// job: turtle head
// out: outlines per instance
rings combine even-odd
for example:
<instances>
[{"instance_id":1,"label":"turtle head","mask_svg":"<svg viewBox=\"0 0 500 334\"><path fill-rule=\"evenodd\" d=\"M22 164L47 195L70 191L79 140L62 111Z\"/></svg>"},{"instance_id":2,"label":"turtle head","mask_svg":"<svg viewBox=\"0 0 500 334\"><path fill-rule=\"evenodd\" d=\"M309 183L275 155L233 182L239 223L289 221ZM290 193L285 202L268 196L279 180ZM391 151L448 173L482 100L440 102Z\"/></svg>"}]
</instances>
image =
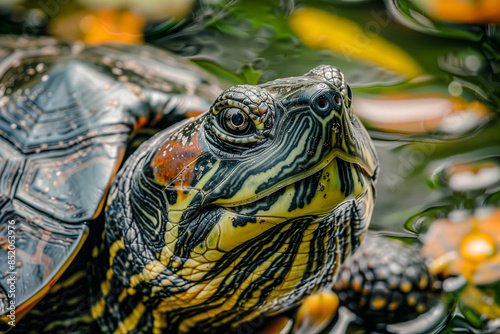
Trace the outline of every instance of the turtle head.
<instances>
[{"instance_id":1,"label":"turtle head","mask_svg":"<svg viewBox=\"0 0 500 334\"><path fill-rule=\"evenodd\" d=\"M342 161L346 164L352 164L369 178L373 177L377 164L376 154L368 134L353 114L351 106L352 94L340 71L333 66L323 65L300 77L287 78L269 82L259 86L239 85L230 88L220 95L212 106L205 122L205 136L210 149L220 160L232 161L234 167L224 173L224 177L208 191L205 201L228 207L247 205L264 198L291 185L299 186L300 181L318 174L335 160ZM349 180L334 177L343 190L326 192L328 202L338 204L354 194L352 187L341 185ZM330 205L321 205L307 212L309 214L324 214L332 209ZM276 208L268 211L269 216L277 216L282 217L296 214Z\"/></svg>"},{"instance_id":2,"label":"turtle head","mask_svg":"<svg viewBox=\"0 0 500 334\"><path fill-rule=\"evenodd\" d=\"M351 91L339 70L332 66L322 65L299 77L280 79L260 85L236 85L223 92L205 114L163 131L144 144L127 160L112 189L106 218L109 248L118 247L124 250L124 259L111 261L115 275L127 291L140 289L155 313L167 318L166 323L181 332L204 326L236 325L262 314L272 314L288 308L331 281L344 258L358 245L370 218L374 200L374 188L378 163L376 154L368 134L351 111Z\"/></svg>"}]
</instances>

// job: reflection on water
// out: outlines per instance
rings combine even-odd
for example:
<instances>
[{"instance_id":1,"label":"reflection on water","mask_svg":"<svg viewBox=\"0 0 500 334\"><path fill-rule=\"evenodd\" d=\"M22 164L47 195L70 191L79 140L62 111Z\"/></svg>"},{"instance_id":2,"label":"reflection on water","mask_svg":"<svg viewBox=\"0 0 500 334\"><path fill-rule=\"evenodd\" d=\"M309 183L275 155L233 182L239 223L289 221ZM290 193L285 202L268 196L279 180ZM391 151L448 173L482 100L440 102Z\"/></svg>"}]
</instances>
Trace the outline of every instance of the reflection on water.
<instances>
[{"instance_id":1,"label":"reflection on water","mask_svg":"<svg viewBox=\"0 0 500 334\"><path fill-rule=\"evenodd\" d=\"M444 168L436 173L435 179L436 181L436 185L449 189L455 192L466 192L477 191L481 193L490 188L494 188L500 181L500 167L498 157L484 160L462 163L455 163L449 164Z\"/></svg>"},{"instance_id":2,"label":"reflection on water","mask_svg":"<svg viewBox=\"0 0 500 334\"><path fill-rule=\"evenodd\" d=\"M394 0L394 5L401 9L407 9L406 13L411 15L416 20L424 21L438 20L446 22L457 23L477 24L500 23L500 8L497 0L479 0L471 1L449 0L436 0L432 1L426 0ZM421 16L416 16L417 12Z\"/></svg>"},{"instance_id":3,"label":"reflection on water","mask_svg":"<svg viewBox=\"0 0 500 334\"><path fill-rule=\"evenodd\" d=\"M434 94L425 94L401 95L391 94L389 95L377 95L367 98L360 96L353 102L357 115L367 124L374 128L388 132L411 133L427 133L433 131L461 135L487 122L491 112L485 105L478 101L468 102L458 97Z\"/></svg>"},{"instance_id":4,"label":"reflection on water","mask_svg":"<svg viewBox=\"0 0 500 334\"><path fill-rule=\"evenodd\" d=\"M379 33L383 26L387 25L390 18L386 16L376 16L363 27L345 18L331 14L325 11L306 7L295 10L289 18L289 24L295 34L308 46L315 48L327 49L351 59L366 61L404 75L408 80L424 74L419 64L409 55L405 51L381 37ZM387 54L392 55L387 58Z\"/></svg>"},{"instance_id":5,"label":"reflection on water","mask_svg":"<svg viewBox=\"0 0 500 334\"><path fill-rule=\"evenodd\" d=\"M492 211L483 209L470 216L464 216L463 211L458 218L451 215L447 218L442 218L435 221L430 225L428 231L421 236L423 242L422 253L433 261L434 270L443 276L458 275L463 274L471 284L482 285L494 283L500 279L500 273L497 269L500 262L500 226L498 222L500 218L500 210Z\"/></svg>"},{"instance_id":6,"label":"reflection on water","mask_svg":"<svg viewBox=\"0 0 500 334\"><path fill-rule=\"evenodd\" d=\"M374 139L381 162L377 202L370 229L413 243L414 251L422 252L431 271L439 276L442 291L434 296L442 301L406 323L389 325L386 330L403 333L421 330L424 323L429 325L429 331L439 331L442 323L447 331L490 332L500 331L500 160L500 124L497 117L500 105L500 31L493 23L500 23L500 7L496 0L388 0L384 2L364 1L198 1L191 14L172 13L173 18L142 15L144 22L134 21L143 31L127 32L135 41L143 40L188 57L233 84L263 82L274 78L299 75L324 62L340 67L353 88L355 112L365 123ZM95 24L114 20L111 12L93 12L82 3L67 5L61 1L54 13L29 1L23 11L0 8L2 21L1 32L44 34L48 32L70 38L82 38L88 30L104 28ZM355 316L341 307L339 320L331 332L361 333L365 329ZM439 313L444 311L449 316L444 323Z\"/></svg>"}]
</instances>

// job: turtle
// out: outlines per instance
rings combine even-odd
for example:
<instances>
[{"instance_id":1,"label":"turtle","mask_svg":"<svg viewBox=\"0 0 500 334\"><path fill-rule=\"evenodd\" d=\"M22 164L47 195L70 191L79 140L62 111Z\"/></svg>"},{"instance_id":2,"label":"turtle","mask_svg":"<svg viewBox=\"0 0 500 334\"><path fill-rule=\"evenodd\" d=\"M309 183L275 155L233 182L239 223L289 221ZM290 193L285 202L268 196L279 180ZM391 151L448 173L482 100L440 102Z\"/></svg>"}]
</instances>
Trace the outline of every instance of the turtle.
<instances>
[{"instance_id":1,"label":"turtle","mask_svg":"<svg viewBox=\"0 0 500 334\"><path fill-rule=\"evenodd\" d=\"M352 92L342 72L332 65L320 65L301 76L278 79L257 85L241 84L222 90L211 76L160 49L143 45L107 45L89 46L76 42L63 42L52 39L34 39L20 45L18 40L2 43L0 125L1 170L0 179L0 231L4 246L0 251L1 273L15 273L16 300L9 297L10 276L1 278L4 329L10 327L9 306L14 300L17 332L188 333L234 331L243 324L292 310L310 295L330 285L344 260L359 246L368 227L374 204L379 162L373 143L351 107ZM10 242L15 239L16 261L7 268Z\"/></svg>"}]
</instances>

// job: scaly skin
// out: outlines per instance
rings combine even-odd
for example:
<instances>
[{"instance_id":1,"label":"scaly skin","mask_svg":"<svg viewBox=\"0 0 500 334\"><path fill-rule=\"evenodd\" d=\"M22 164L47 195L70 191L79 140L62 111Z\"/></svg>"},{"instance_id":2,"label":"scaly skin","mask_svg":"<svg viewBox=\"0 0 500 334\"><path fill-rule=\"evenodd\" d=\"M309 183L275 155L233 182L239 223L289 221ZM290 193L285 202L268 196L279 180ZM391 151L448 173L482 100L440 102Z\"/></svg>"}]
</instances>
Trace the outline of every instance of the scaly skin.
<instances>
[{"instance_id":1,"label":"scaly skin","mask_svg":"<svg viewBox=\"0 0 500 334\"><path fill-rule=\"evenodd\" d=\"M329 284L347 255L358 246L368 225L373 207L378 163L375 151L366 131L353 114L350 106L351 94L341 72L335 67L323 65L300 77L281 79L257 86L243 85L231 87L220 95L207 113L161 132L145 143L128 159L112 185L107 207L105 240L95 267L92 314L104 332L161 333L216 332L222 327L234 329L240 324L260 316L278 314L301 302L305 297Z\"/></svg>"},{"instance_id":2,"label":"scaly skin","mask_svg":"<svg viewBox=\"0 0 500 334\"><path fill-rule=\"evenodd\" d=\"M65 320L73 326L66 312L78 305L71 293L56 289L52 296L45 296L55 285L64 286L65 271L77 272L90 258L91 243L98 242L92 235L100 236L104 216L103 212L109 187L128 152L133 151L137 143L152 131L157 131L209 108L213 99L221 92L217 80L192 64L154 47L143 45L109 45L89 46L79 42L66 42L47 37L39 38L0 36L0 332L13 329L19 333L34 332L67 332ZM14 280L8 278L15 273L16 294L8 292ZM14 303L16 307L15 320L8 307ZM77 294L88 294L88 290L81 286ZM77 310L72 313L75 319L80 314ZM43 299L42 305L35 307Z\"/></svg>"}]
</instances>

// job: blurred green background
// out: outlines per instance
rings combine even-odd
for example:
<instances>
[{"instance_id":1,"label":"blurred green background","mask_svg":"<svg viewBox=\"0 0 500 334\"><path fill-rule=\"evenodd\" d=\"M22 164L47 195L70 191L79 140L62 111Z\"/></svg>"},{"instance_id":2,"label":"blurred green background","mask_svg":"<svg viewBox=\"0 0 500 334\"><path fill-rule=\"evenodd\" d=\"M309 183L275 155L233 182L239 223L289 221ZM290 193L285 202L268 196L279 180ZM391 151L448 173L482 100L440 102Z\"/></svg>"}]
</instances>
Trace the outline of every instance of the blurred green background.
<instances>
[{"instance_id":1,"label":"blurred green background","mask_svg":"<svg viewBox=\"0 0 500 334\"><path fill-rule=\"evenodd\" d=\"M459 224L475 219L476 229L483 229L482 221L488 221L500 206L500 124L497 119L500 108L500 3L494 0L469 0L303 1L220 1L216 0L194 1L45 0L29 1L8 0L0 3L0 33L10 36L33 36L50 35L68 39L81 39L90 43L111 41L152 44L190 59L230 84L265 82L274 78L300 75L319 64L328 63L341 68L353 89L355 113L362 119L374 140L381 162L377 201L370 229L399 238L409 243L426 244L426 231L438 219L445 219ZM467 277L469 286L474 286L480 292L472 298L465 288L454 293L461 301L449 303L449 315L443 327L437 324L435 330L447 333L494 333L500 329L497 312L500 307L500 263L494 263L492 280L486 284ZM495 254L482 260L497 261L500 235L491 235L495 241ZM363 329L347 327L346 332L363 332ZM458 248L462 240L454 240Z\"/></svg>"}]
</instances>

